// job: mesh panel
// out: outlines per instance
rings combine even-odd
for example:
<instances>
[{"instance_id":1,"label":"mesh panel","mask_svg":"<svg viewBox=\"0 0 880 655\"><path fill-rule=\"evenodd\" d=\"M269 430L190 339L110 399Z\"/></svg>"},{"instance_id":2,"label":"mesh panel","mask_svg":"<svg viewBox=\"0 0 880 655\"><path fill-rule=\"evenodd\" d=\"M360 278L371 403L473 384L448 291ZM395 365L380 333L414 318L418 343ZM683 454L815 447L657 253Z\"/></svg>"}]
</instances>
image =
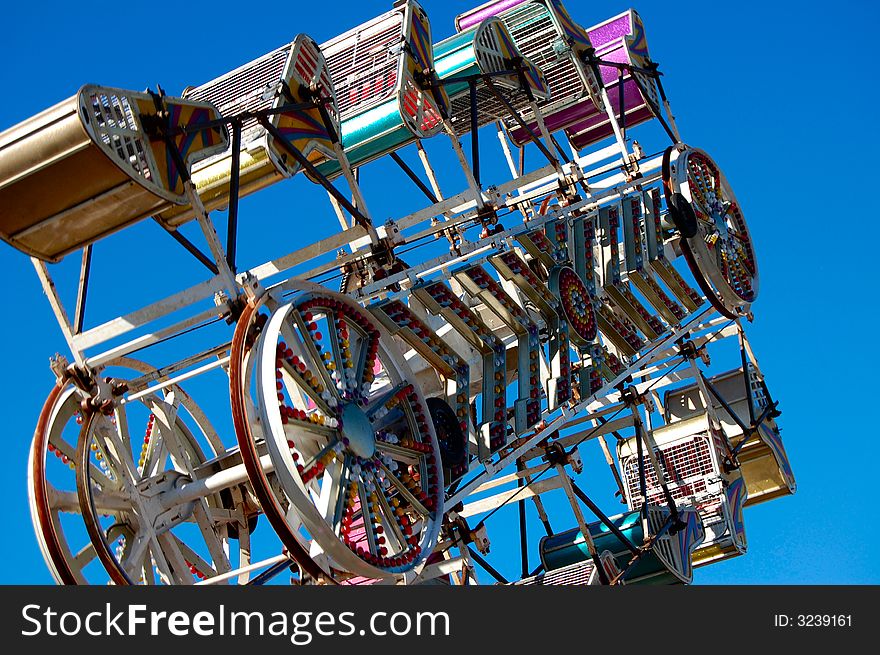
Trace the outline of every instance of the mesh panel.
<instances>
[{"instance_id":1,"label":"mesh panel","mask_svg":"<svg viewBox=\"0 0 880 655\"><path fill-rule=\"evenodd\" d=\"M402 40L403 15L397 11L383 18L378 26L368 25L321 46L324 52L336 92L337 102L341 116L345 118L390 97L396 88L398 58L393 52Z\"/></svg>"},{"instance_id":2,"label":"mesh panel","mask_svg":"<svg viewBox=\"0 0 880 655\"><path fill-rule=\"evenodd\" d=\"M490 29L478 30L475 48L480 54L477 59L482 59L485 63L483 67L485 71L503 71L509 69L501 54L495 31Z\"/></svg>"},{"instance_id":3,"label":"mesh panel","mask_svg":"<svg viewBox=\"0 0 880 655\"><path fill-rule=\"evenodd\" d=\"M517 585L538 585L542 586L559 585L586 585L590 584L590 579L593 573L595 566L591 559L586 561L574 564L516 582Z\"/></svg>"},{"instance_id":4,"label":"mesh panel","mask_svg":"<svg viewBox=\"0 0 880 655\"><path fill-rule=\"evenodd\" d=\"M504 106L485 85L480 84L477 88L478 125L483 126L502 118L508 118L508 111ZM461 135L470 132L470 93L467 90L451 100L451 119L457 134ZM497 85L495 87L499 92L518 112L523 113L523 108L528 106L528 99L522 91L511 91Z\"/></svg>"},{"instance_id":5,"label":"mesh panel","mask_svg":"<svg viewBox=\"0 0 880 655\"><path fill-rule=\"evenodd\" d=\"M288 44L242 67L203 85L189 90L184 93L185 98L213 103L223 116L235 115L247 111L257 111L271 107L275 97L263 98L267 86L276 84L282 77L292 44ZM244 121L242 129L242 143L245 144L263 134L263 129L254 118Z\"/></svg>"},{"instance_id":6,"label":"mesh panel","mask_svg":"<svg viewBox=\"0 0 880 655\"><path fill-rule=\"evenodd\" d=\"M89 96L91 107L91 120L100 139L114 151L120 163L132 169L135 174L150 181L152 176L142 140L134 114L127 98L115 95L99 94L94 93Z\"/></svg>"},{"instance_id":7,"label":"mesh panel","mask_svg":"<svg viewBox=\"0 0 880 655\"><path fill-rule=\"evenodd\" d=\"M692 496L699 496L707 491L707 479L715 474L708 435L697 435L690 439L661 447L657 455L657 459L665 474L670 492L676 501L682 500ZM634 509L638 507L635 503L640 494L639 483L638 456L631 456L624 462L624 474L629 498ZM648 499L649 503L665 504L665 498L656 473L649 460L646 460L645 473Z\"/></svg>"},{"instance_id":8,"label":"mesh panel","mask_svg":"<svg viewBox=\"0 0 880 655\"><path fill-rule=\"evenodd\" d=\"M749 383L753 399L756 416L760 415L768 405L769 401L766 395L758 373L755 367L749 362L747 366Z\"/></svg>"},{"instance_id":9,"label":"mesh panel","mask_svg":"<svg viewBox=\"0 0 880 655\"><path fill-rule=\"evenodd\" d=\"M521 54L543 71L552 93L551 99L537 102L542 110L558 107L584 95L585 89L574 64L568 56L560 57L554 50L553 46L560 38L549 12L544 5L536 3L528 3L520 9L511 11L502 17L508 28ZM519 126L511 119L505 121L509 129L514 129ZM533 118L532 111L528 110L523 114L528 120Z\"/></svg>"},{"instance_id":10,"label":"mesh panel","mask_svg":"<svg viewBox=\"0 0 880 655\"><path fill-rule=\"evenodd\" d=\"M673 566L676 561L674 554L674 539L665 536L655 541L653 548L656 554L669 565ZM648 522L650 534L655 535L662 529L665 523L666 517L665 512L655 511L648 511Z\"/></svg>"}]
</instances>

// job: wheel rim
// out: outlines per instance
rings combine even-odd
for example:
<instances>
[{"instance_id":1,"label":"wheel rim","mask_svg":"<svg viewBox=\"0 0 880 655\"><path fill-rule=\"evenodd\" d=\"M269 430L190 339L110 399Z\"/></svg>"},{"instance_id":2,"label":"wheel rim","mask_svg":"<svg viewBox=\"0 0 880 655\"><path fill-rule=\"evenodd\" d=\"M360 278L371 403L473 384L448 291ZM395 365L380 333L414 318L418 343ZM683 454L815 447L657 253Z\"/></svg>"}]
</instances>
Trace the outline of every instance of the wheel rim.
<instances>
[{"instance_id":1,"label":"wheel rim","mask_svg":"<svg viewBox=\"0 0 880 655\"><path fill-rule=\"evenodd\" d=\"M407 572L425 559L436 542L443 510L442 473L436 435L421 391L408 381L414 378L387 333L366 310L345 297L313 285L302 284L297 299L276 309L257 339L254 389L260 424L265 427L267 447L281 488L320 551L329 558L332 566L357 575L377 578Z\"/></svg>"},{"instance_id":2,"label":"wheel rim","mask_svg":"<svg viewBox=\"0 0 880 655\"><path fill-rule=\"evenodd\" d=\"M50 571L57 582L63 584L106 583L108 574L88 533L78 498L77 483L78 444L83 422L80 405L84 395L69 384L65 386L55 386L43 406L29 454L29 481L28 490L32 519L40 548ZM205 416L189 397L178 389L181 401L208 442L213 446L221 444L219 439ZM155 374L156 368L137 360L121 357L110 361L102 370L102 374L124 368L124 376ZM79 520L62 518L62 514L79 516ZM114 511L109 513L115 516L120 512ZM121 529L113 531L121 534Z\"/></svg>"},{"instance_id":3,"label":"wheel rim","mask_svg":"<svg viewBox=\"0 0 880 655\"><path fill-rule=\"evenodd\" d=\"M692 238L682 238L681 242L683 254L698 283L713 305L725 315L734 317L743 312L757 297L759 286L758 270L753 245L744 216L734 193L722 171L704 151L685 146L668 148L664 157L664 180L668 204L674 194L680 193L690 205L697 219L697 232Z\"/></svg>"},{"instance_id":4,"label":"wheel rim","mask_svg":"<svg viewBox=\"0 0 880 655\"><path fill-rule=\"evenodd\" d=\"M65 511L78 512L78 505L69 502L61 508L58 500L63 495L75 494L75 475L74 471L76 444L74 439L65 438L63 433L69 421L76 418L78 413L79 397L73 387L55 386L43 406L29 454L29 480L28 489L32 520L41 551L53 577L60 584L88 584L83 570L96 556L86 535L78 535L85 547L74 549L70 547L70 542L77 537L65 529L60 514ZM58 480L61 472L53 473L49 468L60 465L69 469L65 480ZM71 488L64 494L64 482Z\"/></svg>"},{"instance_id":5,"label":"wheel rim","mask_svg":"<svg viewBox=\"0 0 880 655\"><path fill-rule=\"evenodd\" d=\"M279 486L273 473L264 468L258 443L263 444L262 428L250 388L253 375L254 353L253 344L269 317L259 311L269 298L265 296L247 305L239 318L233 338L230 354L230 396L233 424L240 453L254 492L267 519L289 554L297 563L300 569L317 581L335 583L335 579L328 565L322 566L310 556L310 537L303 529L301 523L290 511L290 503Z\"/></svg>"}]
</instances>

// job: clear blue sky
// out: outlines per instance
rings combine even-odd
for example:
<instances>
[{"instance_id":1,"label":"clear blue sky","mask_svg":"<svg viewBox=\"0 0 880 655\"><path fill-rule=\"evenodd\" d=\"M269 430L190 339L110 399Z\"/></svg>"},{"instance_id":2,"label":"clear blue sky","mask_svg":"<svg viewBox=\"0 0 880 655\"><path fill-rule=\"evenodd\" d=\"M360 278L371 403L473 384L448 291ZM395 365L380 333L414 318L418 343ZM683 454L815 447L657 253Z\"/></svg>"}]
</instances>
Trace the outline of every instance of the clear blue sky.
<instances>
[{"instance_id":1,"label":"clear blue sky","mask_svg":"<svg viewBox=\"0 0 880 655\"><path fill-rule=\"evenodd\" d=\"M877 444L875 380L878 360L871 342L878 279L870 248L877 223L877 74L870 31L880 18L875 2L689 2L644 2L635 5L645 21L652 57L659 62L684 140L708 150L724 169L746 211L761 264L761 293L750 334L768 381L781 404L783 433L799 484L798 495L746 510L749 555L697 571L699 583L879 583L880 573L871 516ZM321 42L389 8L390 2L251 3L237 19L233 3L221 0L185 11L174 3L103 5L61 2L9 3L4 7L0 59L0 131L71 95L85 82L140 90L159 83L171 94L217 76L305 32ZM53 381L45 363L65 345L26 256L0 244L0 267L6 278L0 349L5 368L1 383L4 408L5 472L1 481L5 512L1 583L45 583L51 580L33 537L26 497L27 451L40 406ZM110 317L131 303L109 299L113 285L126 284L133 294L158 298L203 276L153 224L143 224L110 239L96 251L92 319ZM299 177L247 200L242 206L242 266L289 251L335 229L336 221L321 194ZM382 163L365 170L364 182L373 213L381 220L415 207L421 199ZM453 32L453 16L472 6L468 1L425 2L437 41ZM566 4L576 21L589 26L628 8L628 3L571 1ZM494 532L492 561L511 574L519 568L515 533ZM204 404L221 409L227 399L219 394ZM72 257L62 267L69 275L77 266ZM501 170L487 165L484 179Z\"/></svg>"}]
</instances>

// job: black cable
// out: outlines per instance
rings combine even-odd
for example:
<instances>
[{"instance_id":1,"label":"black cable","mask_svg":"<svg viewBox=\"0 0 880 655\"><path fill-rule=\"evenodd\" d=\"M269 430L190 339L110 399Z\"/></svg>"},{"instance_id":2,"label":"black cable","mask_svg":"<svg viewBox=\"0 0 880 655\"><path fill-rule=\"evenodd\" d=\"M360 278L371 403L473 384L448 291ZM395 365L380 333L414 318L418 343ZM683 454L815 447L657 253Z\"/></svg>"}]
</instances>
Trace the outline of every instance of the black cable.
<instances>
[{"instance_id":1,"label":"black cable","mask_svg":"<svg viewBox=\"0 0 880 655\"><path fill-rule=\"evenodd\" d=\"M218 317L211 319L200 324L195 325L187 329L168 336L130 351L128 351L128 354L139 352L153 346L158 345L169 340L180 337L197 330L225 320L225 316L218 316Z\"/></svg>"}]
</instances>

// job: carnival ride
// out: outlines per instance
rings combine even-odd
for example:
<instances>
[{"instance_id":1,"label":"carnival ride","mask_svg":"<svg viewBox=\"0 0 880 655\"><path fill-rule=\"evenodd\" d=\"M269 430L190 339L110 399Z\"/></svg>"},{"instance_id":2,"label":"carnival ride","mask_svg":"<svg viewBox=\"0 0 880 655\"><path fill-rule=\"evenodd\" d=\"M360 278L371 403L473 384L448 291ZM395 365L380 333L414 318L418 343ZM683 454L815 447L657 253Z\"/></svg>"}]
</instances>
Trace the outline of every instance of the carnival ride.
<instances>
[{"instance_id":1,"label":"carnival ride","mask_svg":"<svg viewBox=\"0 0 880 655\"><path fill-rule=\"evenodd\" d=\"M490 541L513 538L492 532L490 518L502 509L518 507L523 567L519 584L689 583L693 568L746 552L744 507L794 493L795 480L775 420L779 416L744 330L758 292L757 260L742 208L720 168L706 152L682 142L639 16L633 9L585 30L558 0L498 0L458 16L455 35L434 44L428 15L414 0L398 0L389 12L321 45L305 35L211 82L184 90L180 97L86 85L68 100L0 134L0 236L32 261L71 353L50 363L56 380L39 417L28 464L31 515L45 560L58 583L173 584L373 584L475 584L485 574L507 583L488 559ZM92 254L105 236L150 217L211 272L207 280L89 329L84 322ZM245 271L235 265L240 198L300 173L325 189L342 232ZM358 171L379 158L391 158L427 199L426 206L378 225ZM625 511L609 517L577 482L582 450L599 444ZM184 387L206 377L228 401L232 424L214 422ZM421 142L445 134L467 187L456 194ZM54 262L82 253L72 321L52 278ZM510 177L486 185L481 135L494 128ZM529 565L525 506L533 505L545 530L537 569ZM726 345L741 361L737 371L708 376L709 353ZM148 363L156 345L182 342L174 362ZM179 229L195 220L209 250L203 251ZM270 525L269 552L253 538L257 523ZM198 337L207 324L226 331L221 344ZM416 152L424 174L412 170L399 152ZM225 243L213 220L218 210L227 212ZM659 137L668 142L651 155L645 146ZM339 288L327 288L328 274L338 274ZM546 499L560 497L550 520Z\"/></svg>"}]
</instances>

